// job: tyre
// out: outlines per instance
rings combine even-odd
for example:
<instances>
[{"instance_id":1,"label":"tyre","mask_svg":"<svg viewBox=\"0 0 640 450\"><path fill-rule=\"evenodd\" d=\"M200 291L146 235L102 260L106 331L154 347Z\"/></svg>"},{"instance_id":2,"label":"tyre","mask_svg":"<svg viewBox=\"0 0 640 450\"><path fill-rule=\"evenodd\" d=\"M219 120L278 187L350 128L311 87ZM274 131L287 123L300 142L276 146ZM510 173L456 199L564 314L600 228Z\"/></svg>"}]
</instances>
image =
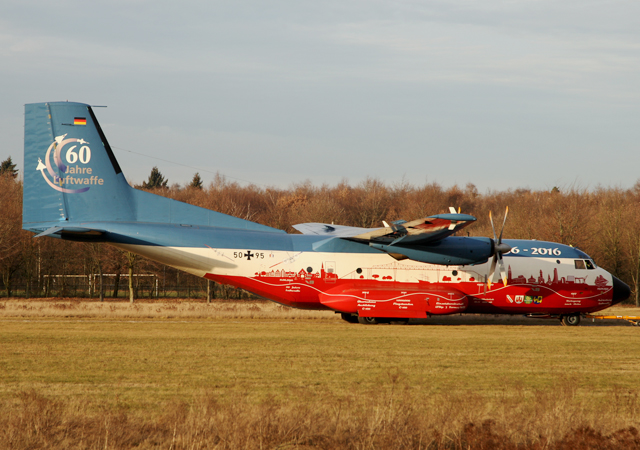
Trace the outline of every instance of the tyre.
<instances>
[{"instance_id":1,"label":"tyre","mask_svg":"<svg viewBox=\"0 0 640 450\"><path fill-rule=\"evenodd\" d=\"M581 318L579 314L568 314L570 315L566 315L562 316L561 321L563 325L568 326L575 326L579 325Z\"/></svg>"},{"instance_id":2,"label":"tyre","mask_svg":"<svg viewBox=\"0 0 640 450\"><path fill-rule=\"evenodd\" d=\"M380 323L377 318L373 317L358 317L358 322L361 324L370 325L374 325Z\"/></svg>"}]
</instances>

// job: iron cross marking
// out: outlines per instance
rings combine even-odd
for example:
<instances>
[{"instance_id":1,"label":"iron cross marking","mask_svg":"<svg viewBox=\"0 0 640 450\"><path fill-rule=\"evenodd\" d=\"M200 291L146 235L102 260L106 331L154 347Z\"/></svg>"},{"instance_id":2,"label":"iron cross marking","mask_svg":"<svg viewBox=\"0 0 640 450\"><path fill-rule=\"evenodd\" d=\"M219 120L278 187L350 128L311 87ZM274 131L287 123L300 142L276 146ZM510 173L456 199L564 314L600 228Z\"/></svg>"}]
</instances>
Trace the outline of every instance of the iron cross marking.
<instances>
[{"instance_id":1,"label":"iron cross marking","mask_svg":"<svg viewBox=\"0 0 640 450\"><path fill-rule=\"evenodd\" d=\"M254 254L249 251L243 256L247 257L247 260L251 260L252 257L254 257Z\"/></svg>"}]
</instances>

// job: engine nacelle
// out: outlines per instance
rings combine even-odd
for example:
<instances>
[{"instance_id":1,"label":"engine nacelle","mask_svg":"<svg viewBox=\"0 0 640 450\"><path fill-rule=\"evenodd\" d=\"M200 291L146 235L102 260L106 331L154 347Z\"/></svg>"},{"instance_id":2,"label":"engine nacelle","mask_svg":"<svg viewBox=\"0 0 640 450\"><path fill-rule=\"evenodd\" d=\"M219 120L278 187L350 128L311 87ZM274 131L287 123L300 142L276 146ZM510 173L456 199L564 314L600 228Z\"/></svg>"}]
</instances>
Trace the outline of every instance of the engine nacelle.
<instances>
[{"instance_id":1,"label":"engine nacelle","mask_svg":"<svg viewBox=\"0 0 640 450\"><path fill-rule=\"evenodd\" d=\"M396 245L391 245L379 244L371 242L369 245L373 248L386 252L399 259L397 255L417 261L426 263L442 265L469 265L483 263L487 261L494 253L494 244L492 239L483 237L459 237L453 236L435 242L429 245L405 247L400 244Z\"/></svg>"}]
</instances>

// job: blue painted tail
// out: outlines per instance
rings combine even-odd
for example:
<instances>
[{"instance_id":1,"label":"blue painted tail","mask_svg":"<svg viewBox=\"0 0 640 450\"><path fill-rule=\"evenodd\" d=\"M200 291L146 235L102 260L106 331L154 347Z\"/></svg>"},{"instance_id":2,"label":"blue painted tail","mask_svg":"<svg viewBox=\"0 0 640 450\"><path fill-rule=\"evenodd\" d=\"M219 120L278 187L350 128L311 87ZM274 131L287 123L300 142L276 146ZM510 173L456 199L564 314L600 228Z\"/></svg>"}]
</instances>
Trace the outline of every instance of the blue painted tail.
<instances>
[{"instance_id":1,"label":"blue painted tail","mask_svg":"<svg viewBox=\"0 0 640 450\"><path fill-rule=\"evenodd\" d=\"M91 107L85 104L65 102L31 104L25 105L25 137L23 215L23 228L38 232L50 230L49 235L61 229L77 227L88 222L135 222L181 224L234 228L258 231L276 231L275 229L131 188L127 182Z\"/></svg>"}]
</instances>

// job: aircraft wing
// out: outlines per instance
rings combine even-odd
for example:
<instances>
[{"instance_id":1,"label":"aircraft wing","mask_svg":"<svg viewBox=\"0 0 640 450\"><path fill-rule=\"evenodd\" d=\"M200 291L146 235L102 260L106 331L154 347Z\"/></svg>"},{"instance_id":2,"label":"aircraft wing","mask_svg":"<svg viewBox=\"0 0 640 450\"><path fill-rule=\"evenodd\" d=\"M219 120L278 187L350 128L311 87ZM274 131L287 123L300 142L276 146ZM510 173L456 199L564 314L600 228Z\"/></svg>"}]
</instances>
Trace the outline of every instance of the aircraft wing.
<instances>
[{"instance_id":1,"label":"aircraft wing","mask_svg":"<svg viewBox=\"0 0 640 450\"><path fill-rule=\"evenodd\" d=\"M476 218L466 214L449 213L430 216L409 222L401 221L393 222L389 225L384 221L385 227L377 228L366 228L342 226L331 224L313 223L297 224L292 227L304 234L331 236L369 243L377 243L390 245L402 243L404 245L423 245L440 240L460 230L476 220Z\"/></svg>"},{"instance_id":2,"label":"aircraft wing","mask_svg":"<svg viewBox=\"0 0 640 450\"><path fill-rule=\"evenodd\" d=\"M367 228L340 226L332 224L310 223L294 225L294 228L303 233L343 239L360 243L385 252L398 260L407 259L433 264L452 265L476 264L485 262L494 252L493 240L489 238L479 238L457 237L452 240L444 240L450 236L477 220L473 216L451 212L446 214L439 214L408 222L404 221L397 221L390 224L383 222L385 226L380 228ZM327 239L318 248L330 244L331 239Z\"/></svg>"}]
</instances>

